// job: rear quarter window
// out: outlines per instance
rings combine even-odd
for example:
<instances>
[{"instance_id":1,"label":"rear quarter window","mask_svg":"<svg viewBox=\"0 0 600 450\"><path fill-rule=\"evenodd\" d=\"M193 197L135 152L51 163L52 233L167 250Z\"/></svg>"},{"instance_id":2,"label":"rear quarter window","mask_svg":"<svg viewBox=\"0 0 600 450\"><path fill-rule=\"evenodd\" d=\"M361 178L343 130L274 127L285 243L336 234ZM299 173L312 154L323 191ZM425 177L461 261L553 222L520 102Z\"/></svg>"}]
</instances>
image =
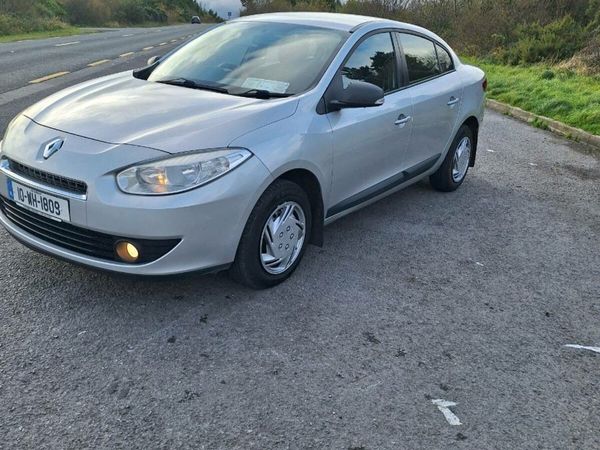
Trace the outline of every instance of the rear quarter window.
<instances>
[{"instance_id":1,"label":"rear quarter window","mask_svg":"<svg viewBox=\"0 0 600 450\"><path fill-rule=\"evenodd\" d=\"M441 73L445 73L454 70L454 66L453 61L449 53L442 47L438 44L436 44L436 48L437 52L439 65Z\"/></svg>"}]
</instances>

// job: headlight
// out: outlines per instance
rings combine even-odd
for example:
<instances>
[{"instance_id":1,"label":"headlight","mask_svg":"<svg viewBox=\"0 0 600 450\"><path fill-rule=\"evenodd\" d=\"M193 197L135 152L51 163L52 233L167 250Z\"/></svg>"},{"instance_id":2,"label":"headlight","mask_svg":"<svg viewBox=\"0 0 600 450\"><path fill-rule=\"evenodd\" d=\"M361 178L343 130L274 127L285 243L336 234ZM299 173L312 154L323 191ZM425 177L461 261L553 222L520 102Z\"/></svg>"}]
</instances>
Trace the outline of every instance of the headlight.
<instances>
[{"instance_id":1,"label":"headlight","mask_svg":"<svg viewBox=\"0 0 600 450\"><path fill-rule=\"evenodd\" d=\"M120 189L125 193L140 195L161 195L177 193L189 190L205 184L219 177L243 163L253 154L246 149L217 149L200 152L190 153L179 156L172 157L130 167L117 174L117 182Z\"/></svg>"}]
</instances>

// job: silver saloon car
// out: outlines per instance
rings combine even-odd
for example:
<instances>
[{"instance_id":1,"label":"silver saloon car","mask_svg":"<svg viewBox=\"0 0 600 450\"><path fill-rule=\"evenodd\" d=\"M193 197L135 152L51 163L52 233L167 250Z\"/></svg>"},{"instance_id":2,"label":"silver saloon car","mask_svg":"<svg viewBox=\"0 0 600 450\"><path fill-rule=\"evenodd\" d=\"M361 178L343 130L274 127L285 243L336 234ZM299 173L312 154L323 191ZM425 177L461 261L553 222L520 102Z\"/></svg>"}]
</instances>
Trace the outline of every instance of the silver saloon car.
<instances>
[{"instance_id":1,"label":"silver saloon car","mask_svg":"<svg viewBox=\"0 0 600 450\"><path fill-rule=\"evenodd\" d=\"M286 13L244 17L216 27L170 53L150 61L147 67L92 80L63 90L30 107L12 121L0 145L0 222L17 240L38 251L95 268L131 274L160 275L228 269L235 280L257 289L272 286L286 279L297 267L309 243L323 245L323 226L351 212L426 177L437 191L457 190L475 162L478 132L483 118L486 81L483 71L463 63L439 36L418 26L363 16L317 13Z\"/></svg>"}]
</instances>

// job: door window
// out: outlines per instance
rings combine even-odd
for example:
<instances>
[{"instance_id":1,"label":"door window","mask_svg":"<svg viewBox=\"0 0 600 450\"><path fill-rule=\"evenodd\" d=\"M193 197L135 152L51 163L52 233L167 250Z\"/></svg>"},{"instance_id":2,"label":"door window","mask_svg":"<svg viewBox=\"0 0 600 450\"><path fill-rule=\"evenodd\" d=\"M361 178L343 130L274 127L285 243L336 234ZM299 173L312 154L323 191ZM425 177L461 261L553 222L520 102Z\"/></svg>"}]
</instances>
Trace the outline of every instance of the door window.
<instances>
[{"instance_id":1,"label":"door window","mask_svg":"<svg viewBox=\"0 0 600 450\"><path fill-rule=\"evenodd\" d=\"M390 33L380 33L367 38L355 48L352 54L342 68L342 76L349 79L367 82L381 87L385 92L389 92L398 89L397 67L394 49Z\"/></svg>"},{"instance_id":2,"label":"door window","mask_svg":"<svg viewBox=\"0 0 600 450\"><path fill-rule=\"evenodd\" d=\"M439 75L441 72L438 63L436 51L433 42L427 39L415 35L403 33L399 33L400 41L403 49L409 76L409 82L414 83L424 79Z\"/></svg>"}]
</instances>

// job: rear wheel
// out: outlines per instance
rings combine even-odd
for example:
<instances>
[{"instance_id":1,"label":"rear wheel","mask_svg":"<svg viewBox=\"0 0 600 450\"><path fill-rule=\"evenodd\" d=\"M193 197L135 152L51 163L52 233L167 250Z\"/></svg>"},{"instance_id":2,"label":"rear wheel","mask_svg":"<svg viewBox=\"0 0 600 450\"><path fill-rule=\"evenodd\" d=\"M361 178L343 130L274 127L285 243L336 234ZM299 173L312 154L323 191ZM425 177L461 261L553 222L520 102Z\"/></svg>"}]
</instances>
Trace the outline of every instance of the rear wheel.
<instances>
[{"instance_id":1,"label":"rear wheel","mask_svg":"<svg viewBox=\"0 0 600 450\"><path fill-rule=\"evenodd\" d=\"M463 125L459 130L444 161L437 171L430 176L430 182L435 189L446 192L454 191L460 186L466 177L468 171L471 155L474 149L474 134L470 127Z\"/></svg>"},{"instance_id":2,"label":"rear wheel","mask_svg":"<svg viewBox=\"0 0 600 450\"><path fill-rule=\"evenodd\" d=\"M258 289L274 286L288 278L298 265L309 241L312 221L310 203L307 195L303 189L295 183L285 180L277 180L265 191L255 206L246 224L230 274L233 279L247 286Z\"/></svg>"}]
</instances>

